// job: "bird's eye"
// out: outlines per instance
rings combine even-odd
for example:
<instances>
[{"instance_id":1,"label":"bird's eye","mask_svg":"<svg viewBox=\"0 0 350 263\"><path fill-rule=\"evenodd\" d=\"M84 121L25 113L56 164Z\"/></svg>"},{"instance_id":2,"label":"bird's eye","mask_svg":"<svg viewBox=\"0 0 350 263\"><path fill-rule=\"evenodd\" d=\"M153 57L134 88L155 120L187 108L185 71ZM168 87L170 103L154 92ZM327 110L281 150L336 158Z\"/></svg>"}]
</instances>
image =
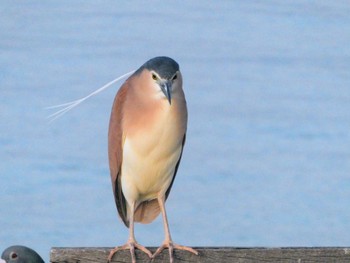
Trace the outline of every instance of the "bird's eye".
<instances>
[{"instance_id":1,"label":"bird's eye","mask_svg":"<svg viewBox=\"0 0 350 263\"><path fill-rule=\"evenodd\" d=\"M159 78L154 74L152 74L152 78L153 80L157 80Z\"/></svg>"},{"instance_id":2,"label":"bird's eye","mask_svg":"<svg viewBox=\"0 0 350 263\"><path fill-rule=\"evenodd\" d=\"M177 74L175 74L172 79L172 80L176 80L177 78Z\"/></svg>"},{"instance_id":3,"label":"bird's eye","mask_svg":"<svg viewBox=\"0 0 350 263\"><path fill-rule=\"evenodd\" d=\"M18 257L17 253L13 252L11 252L10 255L10 259L16 259Z\"/></svg>"}]
</instances>

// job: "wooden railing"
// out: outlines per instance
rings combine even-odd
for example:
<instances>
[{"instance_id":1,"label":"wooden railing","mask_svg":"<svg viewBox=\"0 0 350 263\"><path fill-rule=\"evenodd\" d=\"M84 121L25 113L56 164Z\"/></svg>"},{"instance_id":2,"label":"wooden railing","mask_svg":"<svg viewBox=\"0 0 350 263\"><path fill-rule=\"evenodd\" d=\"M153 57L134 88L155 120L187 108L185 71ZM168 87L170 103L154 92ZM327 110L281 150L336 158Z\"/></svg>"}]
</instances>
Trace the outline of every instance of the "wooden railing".
<instances>
[{"instance_id":1,"label":"wooden railing","mask_svg":"<svg viewBox=\"0 0 350 263\"><path fill-rule=\"evenodd\" d=\"M212 263L223 263L228 262L233 263L274 262L289 263L293 262L298 263L302 263L306 262L311 263L328 263L339 262L350 263L350 247L297 247L275 248L247 248L225 247L193 247L199 252L198 256L185 251L174 250L175 262ZM109 253L112 248L51 248L50 262L55 263L88 263L97 262L106 263ZM146 254L136 249L136 258L138 263L147 262L157 263L158 262L169 262L168 250L165 250L152 261ZM114 256L112 262L131 262L129 250L117 252ZM156 248L150 248L153 253Z\"/></svg>"}]
</instances>

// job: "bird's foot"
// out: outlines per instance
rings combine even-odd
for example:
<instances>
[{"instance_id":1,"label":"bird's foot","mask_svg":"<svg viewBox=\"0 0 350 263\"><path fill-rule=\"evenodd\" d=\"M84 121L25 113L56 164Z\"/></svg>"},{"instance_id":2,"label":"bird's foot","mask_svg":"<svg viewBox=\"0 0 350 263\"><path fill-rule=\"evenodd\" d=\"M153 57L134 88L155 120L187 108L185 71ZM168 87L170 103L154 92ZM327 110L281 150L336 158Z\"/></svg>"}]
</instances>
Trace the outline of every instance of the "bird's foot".
<instances>
[{"instance_id":1,"label":"bird's foot","mask_svg":"<svg viewBox=\"0 0 350 263\"><path fill-rule=\"evenodd\" d=\"M111 262L112 259L115 253L121 250L127 250L129 249L130 251L132 263L136 263L135 251L135 247L136 248L142 251L148 255L150 259L151 257L152 259L152 253L145 247L139 244L134 240L130 240L132 241L129 241L125 244L122 246L118 246L111 250L111 251L108 257L108 263Z\"/></svg>"},{"instance_id":2,"label":"bird's foot","mask_svg":"<svg viewBox=\"0 0 350 263\"><path fill-rule=\"evenodd\" d=\"M192 248L176 244L174 244L171 240L167 240L163 242L163 243L156 251L153 255L152 257L153 259L158 255L165 249L167 248L169 249L169 253L170 263L172 263L174 262L174 258L173 253L174 249L180 250L184 250L192 253L196 255L198 255L198 252Z\"/></svg>"}]
</instances>

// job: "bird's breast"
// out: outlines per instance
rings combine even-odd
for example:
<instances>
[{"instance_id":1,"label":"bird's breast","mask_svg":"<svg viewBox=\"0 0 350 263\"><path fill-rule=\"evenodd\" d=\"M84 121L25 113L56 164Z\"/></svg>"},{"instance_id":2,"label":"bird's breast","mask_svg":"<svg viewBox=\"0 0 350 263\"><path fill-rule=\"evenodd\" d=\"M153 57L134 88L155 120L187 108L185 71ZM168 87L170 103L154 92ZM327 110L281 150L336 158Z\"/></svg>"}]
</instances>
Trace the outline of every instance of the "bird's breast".
<instances>
[{"instance_id":1,"label":"bird's breast","mask_svg":"<svg viewBox=\"0 0 350 263\"><path fill-rule=\"evenodd\" d=\"M124 195L129 202L133 200L139 202L156 198L158 194L165 193L171 182L174 174L175 167L181 155L183 137L186 131L187 119L186 105L184 109L179 105L174 103L173 105L161 105L156 109L151 112L144 111L139 113L140 115L129 121L134 121L130 127L125 127L125 139L123 147L122 180L122 187Z\"/></svg>"}]
</instances>

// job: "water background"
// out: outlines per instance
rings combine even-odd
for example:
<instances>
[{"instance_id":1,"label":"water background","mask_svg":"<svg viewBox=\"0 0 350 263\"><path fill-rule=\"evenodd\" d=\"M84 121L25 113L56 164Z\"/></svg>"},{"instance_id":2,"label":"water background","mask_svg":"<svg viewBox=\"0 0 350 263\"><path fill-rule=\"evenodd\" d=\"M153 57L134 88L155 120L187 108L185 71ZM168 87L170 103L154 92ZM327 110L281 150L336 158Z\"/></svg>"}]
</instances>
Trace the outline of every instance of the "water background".
<instances>
[{"instance_id":1,"label":"water background","mask_svg":"<svg viewBox=\"0 0 350 263\"><path fill-rule=\"evenodd\" d=\"M127 240L128 231L118 218L112 195L107 158L107 129L112 102L121 82L86 102L50 125L46 118L52 112L43 108L82 97L116 77L136 68L153 56L166 55L178 60L182 71L189 112L187 142L178 174L167 203L171 230L175 243L197 246L350 246L350 5L348 1L129 1L82 1L2 1L0 7L0 251L13 244L22 244L35 248L48 262L50 248L58 246L114 246L123 244ZM164 240L162 222L159 217L153 224L136 226L136 239L145 246L157 246Z\"/></svg>"}]
</instances>

